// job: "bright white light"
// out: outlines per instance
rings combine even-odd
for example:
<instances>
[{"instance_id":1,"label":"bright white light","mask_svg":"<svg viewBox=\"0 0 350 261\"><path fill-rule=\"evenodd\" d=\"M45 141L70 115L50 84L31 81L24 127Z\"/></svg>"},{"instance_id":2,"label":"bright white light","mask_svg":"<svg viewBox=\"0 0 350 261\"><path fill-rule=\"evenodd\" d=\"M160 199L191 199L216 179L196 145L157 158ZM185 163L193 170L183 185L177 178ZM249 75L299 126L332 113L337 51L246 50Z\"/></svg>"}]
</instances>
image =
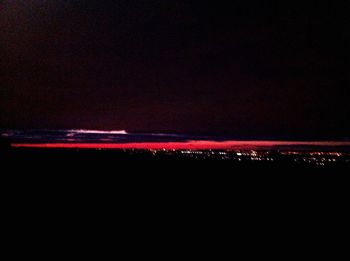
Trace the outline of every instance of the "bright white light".
<instances>
[{"instance_id":1,"label":"bright white light","mask_svg":"<svg viewBox=\"0 0 350 261\"><path fill-rule=\"evenodd\" d=\"M76 130L69 130L69 131L74 133L89 134L129 134L124 130L109 131L93 130L89 130L80 129Z\"/></svg>"}]
</instances>

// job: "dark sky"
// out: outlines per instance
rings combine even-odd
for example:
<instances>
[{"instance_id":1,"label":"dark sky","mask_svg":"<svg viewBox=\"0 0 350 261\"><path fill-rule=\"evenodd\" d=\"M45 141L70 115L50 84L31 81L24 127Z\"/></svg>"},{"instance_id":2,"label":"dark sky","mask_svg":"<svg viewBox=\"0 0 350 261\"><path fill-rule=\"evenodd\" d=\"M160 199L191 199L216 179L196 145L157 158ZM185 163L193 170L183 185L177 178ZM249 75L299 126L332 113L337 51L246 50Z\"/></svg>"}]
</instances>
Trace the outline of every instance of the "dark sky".
<instances>
[{"instance_id":1,"label":"dark sky","mask_svg":"<svg viewBox=\"0 0 350 261\"><path fill-rule=\"evenodd\" d=\"M122 0L115 1L101 0L9 0L0 2L0 128L64 128L125 129L131 131L150 131L228 134L240 137L282 137L341 138L350 136L349 117L349 57L347 53L349 46L350 18L348 10L337 1L301 5L281 3L273 5L265 1L230 1L230 5L222 1Z\"/></svg>"}]
</instances>

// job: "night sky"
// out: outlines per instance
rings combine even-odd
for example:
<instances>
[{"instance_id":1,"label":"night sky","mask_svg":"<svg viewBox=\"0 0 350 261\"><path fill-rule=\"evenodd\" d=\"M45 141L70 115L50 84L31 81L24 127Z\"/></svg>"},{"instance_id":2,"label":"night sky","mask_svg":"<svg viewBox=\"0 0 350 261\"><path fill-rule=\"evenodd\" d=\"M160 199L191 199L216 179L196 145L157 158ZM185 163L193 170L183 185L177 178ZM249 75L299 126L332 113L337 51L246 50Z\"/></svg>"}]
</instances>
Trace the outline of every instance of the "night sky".
<instances>
[{"instance_id":1,"label":"night sky","mask_svg":"<svg viewBox=\"0 0 350 261\"><path fill-rule=\"evenodd\" d=\"M322 1L307 5L286 4L286 0L273 5L265 1L230 1L229 5L221 1L125 0L51 0L9 0L0 2L0 128L61 128L118 129L142 132L161 132L230 135L237 137L310 138L342 138L350 136L349 77L350 16L348 10L337 1L327 4Z\"/></svg>"}]
</instances>

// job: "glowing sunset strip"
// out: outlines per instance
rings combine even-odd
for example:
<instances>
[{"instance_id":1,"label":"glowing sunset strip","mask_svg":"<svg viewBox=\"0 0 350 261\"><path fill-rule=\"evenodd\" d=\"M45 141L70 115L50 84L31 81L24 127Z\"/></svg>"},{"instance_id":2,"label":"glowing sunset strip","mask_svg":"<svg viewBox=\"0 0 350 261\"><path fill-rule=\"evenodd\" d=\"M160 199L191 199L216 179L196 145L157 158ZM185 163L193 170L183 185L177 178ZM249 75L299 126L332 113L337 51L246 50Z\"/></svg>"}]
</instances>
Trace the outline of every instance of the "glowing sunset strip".
<instances>
[{"instance_id":1,"label":"glowing sunset strip","mask_svg":"<svg viewBox=\"0 0 350 261\"><path fill-rule=\"evenodd\" d=\"M146 142L124 143L59 143L21 144L12 144L12 147L35 148L60 148L93 149L178 149L191 149L195 150L202 149L242 149L259 148L279 146L350 146L350 142L326 141L315 141L311 142L297 141L221 141L190 141L186 142Z\"/></svg>"}]
</instances>

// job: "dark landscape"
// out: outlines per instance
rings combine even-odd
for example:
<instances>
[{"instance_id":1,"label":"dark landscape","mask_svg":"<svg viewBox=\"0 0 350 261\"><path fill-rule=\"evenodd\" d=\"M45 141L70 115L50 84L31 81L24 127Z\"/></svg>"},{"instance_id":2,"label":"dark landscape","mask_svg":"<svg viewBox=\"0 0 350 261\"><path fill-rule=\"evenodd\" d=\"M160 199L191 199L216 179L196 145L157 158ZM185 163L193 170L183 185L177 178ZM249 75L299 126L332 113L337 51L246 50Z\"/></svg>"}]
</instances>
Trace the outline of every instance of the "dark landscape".
<instances>
[{"instance_id":1,"label":"dark landscape","mask_svg":"<svg viewBox=\"0 0 350 261\"><path fill-rule=\"evenodd\" d=\"M125 252L131 258L136 255L166 258L186 252L204 253L208 259L219 259L228 252L233 258L241 254L274 257L308 254L332 252L329 259L336 259L345 246L349 221L350 147L349 65L350 25L348 1L285 1L143 0L0 0L0 187L3 248L12 259L20 255L50 258L55 255L74 258L75 251L80 257L87 252L90 259L102 259L111 252L118 258Z\"/></svg>"},{"instance_id":2,"label":"dark landscape","mask_svg":"<svg viewBox=\"0 0 350 261\"><path fill-rule=\"evenodd\" d=\"M224 2L187 0L110 1L86 0L67 1L5 0L0 2L0 140L0 163L15 169L25 168L47 173L58 169L62 175L92 171L109 175L142 169L141 174L159 173L166 175L171 169L182 175L200 174L206 172L216 175L241 176L251 169L258 176L274 172L283 177L289 171L295 174L321 172L348 174L350 146L348 49L349 43L349 12L338 3L283 3L231 1Z\"/></svg>"}]
</instances>

